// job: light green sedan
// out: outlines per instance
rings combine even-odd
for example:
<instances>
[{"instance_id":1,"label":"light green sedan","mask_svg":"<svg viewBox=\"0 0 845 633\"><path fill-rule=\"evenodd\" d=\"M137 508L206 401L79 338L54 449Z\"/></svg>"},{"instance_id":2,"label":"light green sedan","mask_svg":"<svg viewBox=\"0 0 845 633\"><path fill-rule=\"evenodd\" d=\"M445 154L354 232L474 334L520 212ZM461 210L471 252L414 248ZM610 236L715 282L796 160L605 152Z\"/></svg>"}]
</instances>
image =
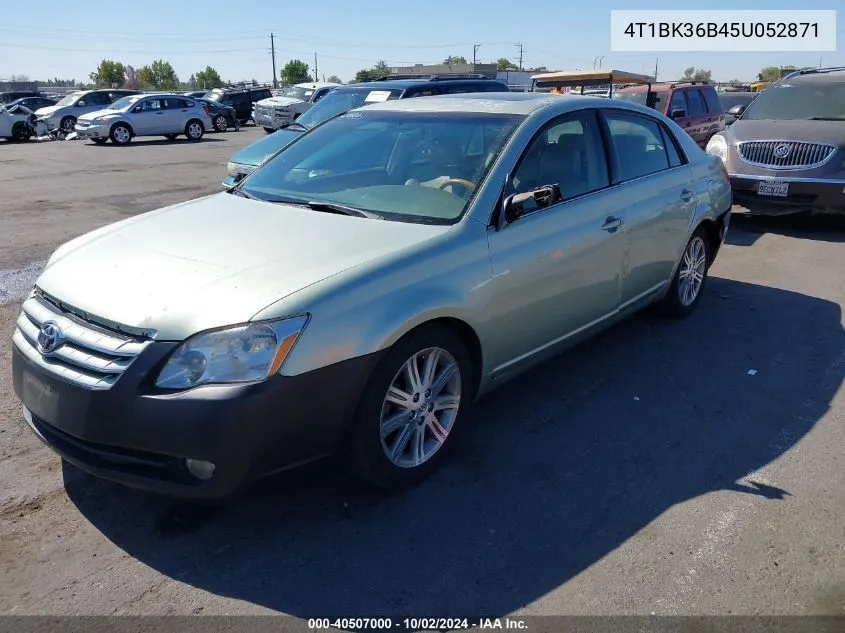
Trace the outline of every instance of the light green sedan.
<instances>
[{"instance_id":1,"label":"light green sedan","mask_svg":"<svg viewBox=\"0 0 845 633\"><path fill-rule=\"evenodd\" d=\"M530 367L645 306L657 303L671 316L687 317L701 301L709 268L723 242L730 218L731 189L719 157L706 155L677 125L651 108L606 99L522 93L491 93L385 101L340 115L302 135L229 191L144 214L74 239L56 250L25 304L14 333L13 382L31 429L65 459L96 475L164 494L204 499L225 497L253 479L330 454L340 455L359 475L382 486L399 487L419 481L442 462L476 399Z\"/></svg>"}]
</instances>

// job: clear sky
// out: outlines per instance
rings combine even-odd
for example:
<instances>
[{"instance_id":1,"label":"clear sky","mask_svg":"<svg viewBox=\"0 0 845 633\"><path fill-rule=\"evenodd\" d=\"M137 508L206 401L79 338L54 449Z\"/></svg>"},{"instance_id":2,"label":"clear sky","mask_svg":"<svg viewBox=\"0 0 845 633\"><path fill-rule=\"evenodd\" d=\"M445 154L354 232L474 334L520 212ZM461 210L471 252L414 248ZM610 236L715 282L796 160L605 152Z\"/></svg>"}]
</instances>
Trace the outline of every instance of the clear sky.
<instances>
[{"instance_id":1,"label":"clear sky","mask_svg":"<svg viewBox=\"0 0 845 633\"><path fill-rule=\"evenodd\" d=\"M659 79L677 79L689 65L712 70L714 80L753 80L761 67L772 65L827 66L845 66L845 10L837 16L838 51L834 53L614 53L610 50L609 19L611 9L678 9L678 2L647 0L594 0L582 3L553 0L483 0L362 1L310 0L299 4L266 0L183 2L148 0L141 2L102 0L43 0L14 11L4 11L0 27L0 80L21 74L33 79L59 78L85 80L103 57L139 67L159 58L169 60L182 80L211 64L225 80L272 80L269 33L275 33L277 70L293 57L303 59L313 68L316 52L319 77L335 75L348 82L358 70L385 59L390 66L440 62L449 55L461 55L472 61L473 44L479 44L477 61L488 62L504 57L518 63L518 42L524 45L524 67L546 66L550 69L592 68L597 57L604 55L602 66L652 74L657 57ZM845 7L841 0L816 0L808 6L784 0L712 0L682 7L694 9L836 9Z\"/></svg>"}]
</instances>

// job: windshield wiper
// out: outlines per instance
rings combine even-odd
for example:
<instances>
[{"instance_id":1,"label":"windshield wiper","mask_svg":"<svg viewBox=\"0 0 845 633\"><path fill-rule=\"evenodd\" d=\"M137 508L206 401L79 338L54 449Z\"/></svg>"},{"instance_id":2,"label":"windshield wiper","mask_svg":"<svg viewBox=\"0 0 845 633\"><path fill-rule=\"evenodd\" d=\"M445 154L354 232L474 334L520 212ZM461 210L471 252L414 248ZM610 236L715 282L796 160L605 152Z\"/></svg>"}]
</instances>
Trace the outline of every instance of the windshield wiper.
<instances>
[{"instance_id":1,"label":"windshield wiper","mask_svg":"<svg viewBox=\"0 0 845 633\"><path fill-rule=\"evenodd\" d=\"M254 200L260 200L260 199L244 191L240 187L235 186L227 190L229 194L236 195L249 199Z\"/></svg>"},{"instance_id":2,"label":"windshield wiper","mask_svg":"<svg viewBox=\"0 0 845 633\"><path fill-rule=\"evenodd\" d=\"M345 215L375 219L383 219L383 217L371 212L352 207L330 202L318 201L307 201L306 206L314 210L321 211L332 212Z\"/></svg>"}]
</instances>

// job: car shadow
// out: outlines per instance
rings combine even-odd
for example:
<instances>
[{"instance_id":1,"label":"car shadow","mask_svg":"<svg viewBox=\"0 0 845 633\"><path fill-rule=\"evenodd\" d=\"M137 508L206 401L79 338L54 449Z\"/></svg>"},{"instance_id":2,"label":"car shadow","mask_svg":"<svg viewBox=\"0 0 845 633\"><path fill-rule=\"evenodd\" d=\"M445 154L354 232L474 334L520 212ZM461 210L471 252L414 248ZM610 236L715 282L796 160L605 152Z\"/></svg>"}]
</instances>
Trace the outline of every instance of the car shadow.
<instances>
[{"instance_id":1,"label":"car shadow","mask_svg":"<svg viewBox=\"0 0 845 633\"><path fill-rule=\"evenodd\" d=\"M200 141L190 141L183 136L172 140L163 138L150 137L143 140L133 139L128 145L116 145L110 141L103 144L97 144L92 142L82 141L87 146L101 148L121 148L137 146L187 145L209 142L222 142L226 139L208 135L212 134L217 135L222 134L215 132L206 132Z\"/></svg>"},{"instance_id":2,"label":"car shadow","mask_svg":"<svg viewBox=\"0 0 845 633\"><path fill-rule=\"evenodd\" d=\"M793 292L713 277L696 313L686 320L666 320L644 312L513 381L477 404L452 458L433 478L406 492L390 494L376 491L341 473L334 464L317 464L268 479L237 502L215 509L168 501L91 477L69 465L63 467L66 493L82 514L119 548L168 577L207 591L301 617L327 615L475 614L506 615L548 594L616 549L672 507L714 491L750 496L757 504L777 503L790 493L790 481L769 482L754 473L789 450L824 415L843 380L845 339L838 304Z\"/></svg>"},{"instance_id":3,"label":"car shadow","mask_svg":"<svg viewBox=\"0 0 845 633\"><path fill-rule=\"evenodd\" d=\"M763 234L775 234L802 239L839 243L845 242L845 216L799 214L784 216L770 216L752 215L742 210L732 214L731 225L726 238L726 243L736 246L752 246Z\"/></svg>"}]
</instances>

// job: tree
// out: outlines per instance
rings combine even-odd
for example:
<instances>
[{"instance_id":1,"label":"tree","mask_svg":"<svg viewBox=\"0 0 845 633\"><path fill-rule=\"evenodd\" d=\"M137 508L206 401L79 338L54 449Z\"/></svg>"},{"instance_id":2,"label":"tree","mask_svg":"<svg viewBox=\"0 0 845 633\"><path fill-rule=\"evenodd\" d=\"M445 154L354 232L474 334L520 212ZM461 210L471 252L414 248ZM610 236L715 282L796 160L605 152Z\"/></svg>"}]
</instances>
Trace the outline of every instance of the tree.
<instances>
[{"instance_id":1,"label":"tree","mask_svg":"<svg viewBox=\"0 0 845 633\"><path fill-rule=\"evenodd\" d=\"M192 85L198 85L203 89L210 89L217 88L223 85L222 79L219 74L214 68L207 66L204 71L197 72L195 76L192 75L191 82Z\"/></svg>"},{"instance_id":2,"label":"tree","mask_svg":"<svg viewBox=\"0 0 845 633\"><path fill-rule=\"evenodd\" d=\"M125 67L124 78L124 88L135 90L139 89L143 86L139 76L139 73L133 66L129 65Z\"/></svg>"},{"instance_id":3,"label":"tree","mask_svg":"<svg viewBox=\"0 0 845 633\"><path fill-rule=\"evenodd\" d=\"M516 65L506 58L501 58L496 61L497 70L502 71L506 70L517 69Z\"/></svg>"},{"instance_id":4,"label":"tree","mask_svg":"<svg viewBox=\"0 0 845 633\"><path fill-rule=\"evenodd\" d=\"M339 83L337 84L343 83L341 79L336 75L331 75L327 80L327 82L332 83Z\"/></svg>"},{"instance_id":5,"label":"tree","mask_svg":"<svg viewBox=\"0 0 845 633\"><path fill-rule=\"evenodd\" d=\"M150 65L142 67L138 73L141 83L151 88L159 90L177 90L179 83L178 77L170 63L162 60L156 60Z\"/></svg>"},{"instance_id":6,"label":"tree","mask_svg":"<svg viewBox=\"0 0 845 633\"><path fill-rule=\"evenodd\" d=\"M125 76L125 68L122 63L107 59L103 59L98 66L95 72L90 73L89 77L94 84L98 87L111 87L115 85L119 86L123 84Z\"/></svg>"},{"instance_id":7,"label":"tree","mask_svg":"<svg viewBox=\"0 0 845 633\"><path fill-rule=\"evenodd\" d=\"M283 84L294 84L310 82L314 81L312 76L309 73L309 66L304 62L297 59L292 59L283 67L280 73L280 78Z\"/></svg>"},{"instance_id":8,"label":"tree","mask_svg":"<svg viewBox=\"0 0 845 633\"><path fill-rule=\"evenodd\" d=\"M391 74L391 69L384 60L380 60L372 68L359 70L356 74L354 81L357 82L363 82L376 80Z\"/></svg>"},{"instance_id":9,"label":"tree","mask_svg":"<svg viewBox=\"0 0 845 633\"><path fill-rule=\"evenodd\" d=\"M684 72L683 79L687 81L708 82L712 81L712 70L697 69L694 67L688 67Z\"/></svg>"},{"instance_id":10,"label":"tree","mask_svg":"<svg viewBox=\"0 0 845 633\"><path fill-rule=\"evenodd\" d=\"M457 65L461 64L466 65L468 63L465 57L461 56L454 56L450 55L445 59L443 63L447 65Z\"/></svg>"}]
</instances>

